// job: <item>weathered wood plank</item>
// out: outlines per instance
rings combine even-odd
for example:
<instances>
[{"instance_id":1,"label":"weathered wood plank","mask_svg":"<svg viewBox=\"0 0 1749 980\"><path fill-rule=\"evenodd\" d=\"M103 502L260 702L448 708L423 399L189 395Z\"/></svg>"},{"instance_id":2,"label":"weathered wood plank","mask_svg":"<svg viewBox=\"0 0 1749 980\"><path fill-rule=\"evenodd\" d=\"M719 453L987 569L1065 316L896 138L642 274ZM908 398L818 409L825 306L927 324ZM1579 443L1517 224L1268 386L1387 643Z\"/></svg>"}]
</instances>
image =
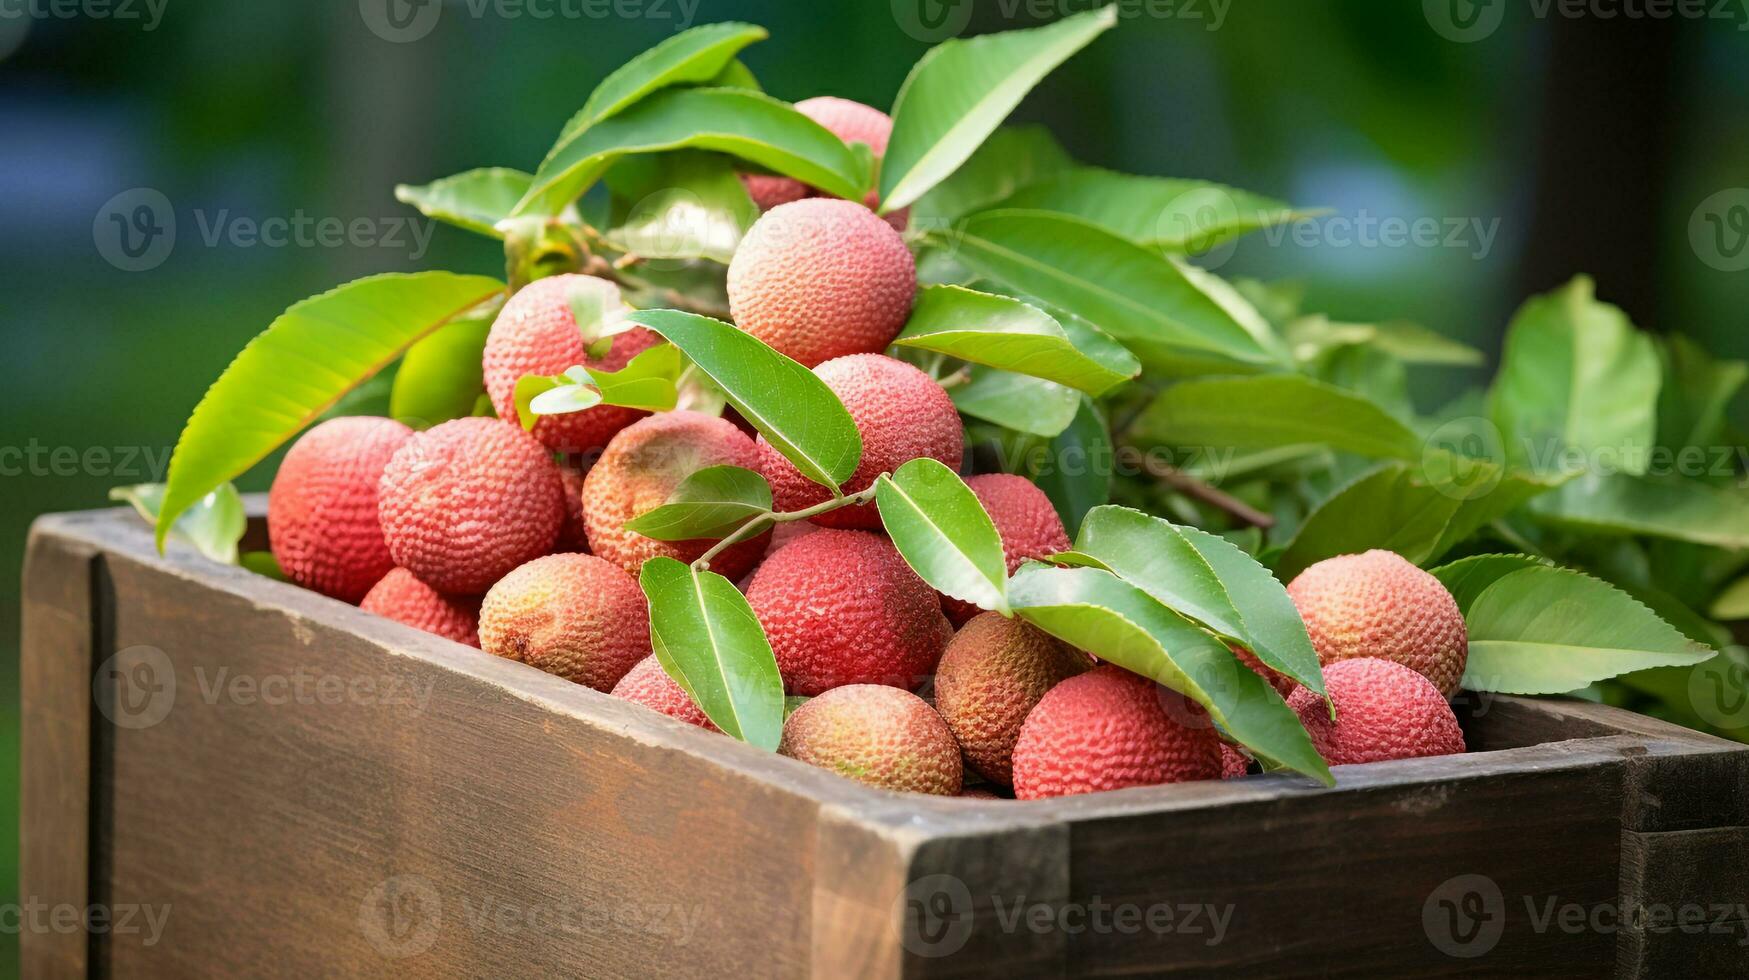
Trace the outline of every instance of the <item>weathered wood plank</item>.
<instances>
[{"instance_id":1,"label":"weathered wood plank","mask_svg":"<svg viewBox=\"0 0 1749 980\"><path fill-rule=\"evenodd\" d=\"M1650 833L1626 830L1622 836L1622 913L1619 923L1620 976L1640 978L1749 976L1749 827L1736 826Z\"/></svg>"}]
</instances>

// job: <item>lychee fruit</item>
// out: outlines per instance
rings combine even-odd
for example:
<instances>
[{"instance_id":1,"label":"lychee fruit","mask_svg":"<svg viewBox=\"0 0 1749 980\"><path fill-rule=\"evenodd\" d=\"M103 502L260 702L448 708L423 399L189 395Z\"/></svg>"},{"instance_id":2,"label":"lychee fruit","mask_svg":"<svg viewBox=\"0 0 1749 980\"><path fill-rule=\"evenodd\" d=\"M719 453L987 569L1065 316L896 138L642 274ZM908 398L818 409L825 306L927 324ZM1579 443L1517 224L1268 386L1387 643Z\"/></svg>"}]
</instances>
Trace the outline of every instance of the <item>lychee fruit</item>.
<instances>
[{"instance_id":1,"label":"lychee fruit","mask_svg":"<svg viewBox=\"0 0 1749 980\"><path fill-rule=\"evenodd\" d=\"M894 122L888 114L860 102L831 96L819 96L800 101L793 107L847 144L862 143L868 147L877 164L884 157ZM754 201L761 211L819 194L818 190L793 179L779 176L745 175L743 178ZM909 209L902 209L884 217L896 230L904 231ZM879 205L878 191L871 190L864 198L864 205L872 210Z\"/></svg>"},{"instance_id":2,"label":"lychee fruit","mask_svg":"<svg viewBox=\"0 0 1749 980\"><path fill-rule=\"evenodd\" d=\"M868 488L880 474L894 472L903 463L922 457L933 458L958 471L964 451L964 430L951 399L938 383L912 365L878 354L858 354L826 361L813 372L840 398L859 431L864 449L857 469L841 489L852 494ZM762 471L771 485L776 509L793 512L829 500L829 490L805 476L762 437L758 440ZM815 523L829 527L881 528L878 509L873 503L837 508L813 518Z\"/></svg>"},{"instance_id":3,"label":"lychee fruit","mask_svg":"<svg viewBox=\"0 0 1749 980\"><path fill-rule=\"evenodd\" d=\"M721 731L708 718L681 686L664 669L653 653L637 663L611 690L612 695L641 705L683 722L714 731Z\"/></svg>"},{"instance_id":4,"label":"lychee fruit","mask_svg":"<svg viewBox=\"0 0 1749 980\"><path fill-rule=\"evenodd\" d=\"M1034 706L1055 684L1092 668L1092 659L1030 624L987 611L966 623L950 641L937 667L935 682L936 707L958 740L969 766L990 781L1009 786L1012 782L1012 752L1023 723Z\"/></svg>"},{"instance_id":5,"label":"lychee fruit","mask_svg":"<svg viewBox=\"0 0 1749 980\"><path fill-rule=\"evenodd\" d=\"M962 764L958 745L938 713L915 694L887 686L859 684L836 688L808 701L789 716L784 725L778 752L878 788L947 796L958 795L962 785Z\"/></svg>"},{"instance_id":6,"label":"lychee fruit","mask_svg":"<svg viewBox=\"0 0 1749 980\"><path fill-rule=\"evenodd\" d=\"M743 330L809 368L839 356L884 351L909 318L916 289L915 263L901 236L867 208L855 202L820 197L781 205L759 217L738 246L728 269L727 289L733 321Z\"/></svg>"},{"instance_id":7,"label":"lychee fruit","mask_svg":"<svg viewBox=\"0 0 1749 980\"><path fill-rule=\"evenodd\" d=\"M1221 759L1221 768L1220 779L1226 779L1238 778L1248 774L1251 760L1245 753L1225 742L1221 742L1219 747Z\"/></svg>"},{"instance_id":8,"label":"lychee fruit","mask_svg":"<svg viewBox=\"0 0 1749 980\"><path fill-rule=\"evenodd\" d=\"M393 568L364 597L360 604L362 610L471 646L479 647L478 622L481 601L479 597L450 597L430 587L404 568Z\"/></svg>"},{"instance_id":9,"label":"lychee fruit","mask_svg":"<svg viewBox=\"0 0 1749 980\"><path fill-rule=\"evenodd\" d=\"M513 422L517 420L514 391L518 380L527 375L556 376L577 365L617 372L639 353L661 341L659 336L643 327L634 327L612 335L605 355L591 359L572 304L587 309L608 309L610 321L622 316L625 311L616 286L608 281L576 273L542 278L522 288L504 306L489 332L483 355L484 384L498 417ZM600 450L616 432L648 413L639 410L609 405L598 405L581 411L540 417L531 432L551 450L567 453L588 453Z\"/></svg>"},{"instance_id":10,"label":"lychee fruit","mask_svg":"<svg viewBox=\"0 0 1749 980\"><path fill-rule=\"evenodd\" d=\"M1448 698L1458 690L1467 659L1467 629L1457 603L1439 580L1393 552L1374 549L1363 554L1340 556L1317 562L1300 573L1286 588L1303 619L1322 666L1357 657L1379 657L1399 662L1425 675Z\"/></svg>"},{"instance_id":11,"label":"lychee fruit","mask_svg":"<svg viewBox=\"0 0 1749 980\"><path fill-rule=\"evenodd\" d=\"M972 476L965 481L994 523L1003 545L1008 573L1013 574L1024 562L1063 552L1070 548L1070 540L1060 516L1046 494L1030 481L1021 476L997 473ZM977 606L949 596L943 596L944 610L956 625L963 624L980 611Z\"/></svg>"},{"instance_id":12,"label":"lychee fruit","mask_svg":"<svg viewBox=\"0 0 1749 980\"><path fill-rule=\"evenodd\" d=\"M1220 741L1212 727L1182 724L1163 707L1162 689L1153 681L1109 664L1060 682L1045 694L1023 723L1013 754L1013 781L1017 799L1036 799L1174 782L1217 778L1221 773Z\"/></svg>"},{"instance_id":13,"label":"lychee fruit","mask_svg":"<svg viewBox=\"0 0 1749 980\"><path fill-rule=\"evenodd\" d=\"M483 600L479 619L482 650L527 664L603 692L610 691L640 661L652 655L646 601L636 581L621 568L593 555L559 554L537 558L515 569L492 587Z\"/></svg>"},{"instance_id":14,"label":"lychee fruit","mask_svg":"<svg viewBox=\"0 0 1749 980\"><path fill-rule=\"evenodd\" d=\"M379 515L384 538L393 561L439 591L460 595L479 595L520 564L550 551L565 517L562 479L550 454L539 442L513 424L496 419L471 417L448 421L411 437L397 450L385 468L379 486Z\"/></svg>"},{"instance_id":15,"label":"lychee fruit","mask_svg":"<svg viewBox=\"0 0 1749 980\"><path fill-rule=\"evenodd\" d=\"M270 489L267 519L271 550L284 574L299 585L348 602L357 602L394 566L378 518L378 483L392 455L414 434L407 426L387 418L341 417L322 422L302 435L285 456Z\"/></svg>"},{"instance_id":16,"label":"lychee fruit","mask_svg":"<svg viewBox=\"0 0 1749 980\"><path fill-rule=\"evenodd\" d=\"M763 562L753 576L746 596L768 637L789 694L814 695L847 684L880 684L913 689L932 673L952 632L933 590L908 566L888 539L867 531L821 530L792 541Z\"/></svg>"},{"instance_id":17,"label":"lychee fruit","mask_svg":"<svg viewBox=\"0 0 1749 980\"><path fill-rule=\"evenodd\" d=\"M586 469L567 462L560 462L559 469L565 500L566 514L553 550L561 552L587 553L589 549L583 509L582 496Z\"/></svg>"},{"instance_id":18,"label":"lychee fruit","mask_svg":"<svg viewBox=\"0 0 1749 980\"><path fill-rule=\"evenodd\" d=\"M1326 688L1337 716L1333 722L1323 698L1307 688L1299 687L1288 697L1288 705L1297 712L1317 751L1329 765L1338 765L1461 753L1465 751L1464 737L1449 702L1427 677L1400 663L1375 657L1356 657L1326 666L1323 671Z\"/></svg>"},{"instance_id":19,"label":"lychee fruit","mask_svg":"<svg viewBox=\"0 0 1749 980\"><path fill-rule=\"evenodd\" d=\"M582 499L590 551L635 575L649 557L669 556L687 564L699 558L717 540L658 541L623 527L629 520L662 506L686 477L710 466L729 465L758 470L759 454L754 441L725 419L691 411L664 412L638 421L615 435L584 481ZM766 550L768 531L733 545L711 559L711 569L735 582L751 570Z\"/></svg>"}]
</instances>

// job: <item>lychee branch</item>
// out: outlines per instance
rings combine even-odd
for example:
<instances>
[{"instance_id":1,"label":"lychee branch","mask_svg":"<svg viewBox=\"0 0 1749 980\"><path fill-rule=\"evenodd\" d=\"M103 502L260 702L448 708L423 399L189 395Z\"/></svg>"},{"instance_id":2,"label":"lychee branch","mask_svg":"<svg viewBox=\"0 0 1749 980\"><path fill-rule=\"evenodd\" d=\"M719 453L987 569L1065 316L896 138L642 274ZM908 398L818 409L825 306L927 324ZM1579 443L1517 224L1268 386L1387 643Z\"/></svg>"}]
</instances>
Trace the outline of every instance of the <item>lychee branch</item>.
<instances>
[{"instance_id":1,"label":"lychee branch","mask_svg":"<svg viewBox=\"0 0 1749 980\"><path fill-rule=\"evenodd\" d=\"M767 511L749 519L734 531L720 540L691 564L693 571L707 570L712 559L722 552L736 544L760 533L767 528L778 524L805 520L844 507L874 502L879 481L878 477L868 488L853 494L843 495L803 509L785 512Z\"/></svg>"},{"instance_id":2,"label":"lychee branch","mask_svg":"<svg viewBox=\"0 0 1749 980\"><path fill-rule=\"evenodd\" d=\"M1276 522L1273 516L1262 512L1209 484L1151 455L1142 454L1143 466L1147 473L1167 487L1223 512L1237 520L1265 530L1272 528Z\"/></svg>"}]
</instances>

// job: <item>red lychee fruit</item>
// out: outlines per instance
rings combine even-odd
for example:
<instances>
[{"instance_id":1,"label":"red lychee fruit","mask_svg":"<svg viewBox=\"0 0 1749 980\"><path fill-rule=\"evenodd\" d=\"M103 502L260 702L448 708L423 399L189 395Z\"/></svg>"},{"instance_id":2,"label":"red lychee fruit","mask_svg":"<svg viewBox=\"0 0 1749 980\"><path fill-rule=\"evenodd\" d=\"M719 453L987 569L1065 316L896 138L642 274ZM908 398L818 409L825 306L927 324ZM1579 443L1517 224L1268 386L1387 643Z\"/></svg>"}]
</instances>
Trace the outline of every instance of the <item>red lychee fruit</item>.
<instances>
[{"instance_id":1,"label":"red lychee fruit","mask_svg":"<svg viewBox=\"0 0 1749 980\"><path fill-rule=\"evenodd\" d=\"M958 740L968 764L986 779L1006 786L1012 783L1012 752L1023 723L1034 706L1057 683L1093 668L1090 657L1027 623L987 611L966 623L950 641L939 663L935 680L936 707Z\"/></svg>"},{"instance_id":2,"label":"red lychee fruit","mask_svg":"<svg viewBox=\"0 0 1749 980\"><path fill-rule=\"evenodd\" d=\"M1007 474L984 474L970 477L965 480L993 521L1003 543L1008 573L1013 574L1024 562L1063 552L1070 548L1070 541L1061 518L1046 494L1025 477ZM951 621L959 626L979 613L979 607L955 598L943 595L943 606Z\"/></svg>"},{"instance_id":3,"label":"red lychee fruit","mask_svg":"<svg viewBox=\"0 0 1749 980\"><path fill-rule=\"evenodd\" d=\"M1321 662L1326 668L1342 660L1360 657L1379 657L1399 662L1425 675L1448 698L1458 690L1467 659L1467 632L1464 618L1452 596L1438 579L1391 551L1375 550L1323 560L1303 570L1286 588L1306 625Z\"/></svg>"},{"instance_id":4,"label":"red lychee fruit","mask_svg":"<svg viewBox=\"0 0 1749 980\"><path fill-rule=\"evenodd\" d=\"M587 470L567 462L560 462L559 469L565 499L566 515L554 547L556 552L588 553L589 547L583 510L582 495Z\"/></svg>"},{"instance_id":5,"label":"red lychee fruit","mask_svg":"<svg viewBox=\"0 0 1749 980\"><path fill-rule=\"evenodd\" d=\"M1243 752L1229 744L1222 742L1219 747L1221 758L1221 771L1220 778L1225 779L1239 778L1248 774L1251 760Z\"/></svg>"},{"instance_id":6,"label":"red lychee fruit","mask_svg":"<svg viewBox=\"0 0 1749 980\"><path fill-rule=\"evenodd\" d=\"M565 274L537 280L518 291L504 306L489 332L483 355L484 384L498 417L514 423L517 419L514 394L517 381L527 375L556 376L577 365L612 371L620 370L639 353L661 341L659 336L641 326L613 334L606 355L590 359L575 310L608 310L607 319L616 324L630 308L623 305L615 284L587 275ZM613 434L648 413L612 405L598 405L581 411L541 417L531 432L548 448L563 453L592 453L605 446Z\"/></svg>"},{"instance_id":7,"label":"red lychee fruit","mask_svg":"<svg viewBox=\"0 0 1749 980\"><path fill-rule=\"evenodd\" d=\"M348 602L358 602L394 565L377 518L379 481L390 458L414 434L407 426L387 418L341 417L322 422L300 437L284 458L270 489L267 520L272 553L285 575L299 585Z\"/></svg>"},{"instance_id":8,"label":"red lychee fruit","mask_svg":"<svg viewBox=\"0 0 1749 980\"><path fill-rule=\"evenodd\" d=\"M739 244L728 268L727 290L735 325L782 353L810 367L839 356L884 351L909 318L916 289L915 263L901 236L866 207L854 202L823 198L780 205L760 217Z\"/></svg>"},{"instance_id":9,"label":"red lychee fruit","mask_svg":"<svg viewBox=\"0 0 1749 980\"><path fill-rule=\"evenodd\" d=\"M1359 657L1336 662L1322 669L1327 690L1337 718L1332 722L1323 698L1301 686L1288 697L1288 703L1298 714L1319 754L1331 765L1348 764L1461 753L1465 751L1464 735L1446 698L1425 676L1402 664L1381 658Z\"/></svg>"},{"instance_id":10,"label":"red lychee fruit","mask_svg":"<svg viewBox=\"0 0 1749 980\"><path fill-rule=\"evenodd\" d=\"M480 612L480 644L486 652L522 662L603 692L610 691L640 661L652 655L646 601L636 581L621 568L595 556L575 554L557 554L537 558L513 570L487 592Z\"/></svg>"},{"instance_id":11,"label":"red lychee fruit","mask_svg":"<svg viewBox=\"0 0 1749 980\"><path fill-rule=\"evenodd\" d=\"M453 595L478 595L520 564L550 551L565 517L563 482L548 450L514 424L495 419L472 417L448 421L412 437L397 450L385 468L379 486L379 513L383 536L394 562L438 590Z\"/></svg>"},{"instance_id":12,"label":"red lychee fruit","mask_svg":"<svg viewBox=\"0 0 1749 980\"><path fill-rule=\"evenodd\" d=\"M1174 782L1217 778L1221 772L1220 741L1211 726L1184 726L1165 710L1159 684L1109 663L1061 682L1046 693L1024 722L1012 756L1014 787L1017 799L1036 799Z\"/></svg>"},{"instance_id":13,"label":"red lychee fruit","mask_svg":"<svg viewBox=\"0 0 1749 980\"><path fill-rule=\"evenodd\" d=\"M755 572L746 595L770 642L789 694L814 695L845 684L881 684L911 689L932 673L952 632L933 590L909 567L888 539L870 532L823 529L797 539L766 559Z\"/></svg>"},{"instance_id":14,"label":"red lychee fruit","mask_svg":"<svg viewBox=\"0 0 1749 980\"><path fill-rule=\"evenodd\" d=\"M851 685L827 691L796 709L784 723L779 753L879 788L948 796L959 794L963 776L959 747L942 719L924 700L906 691L879 685Z\"/></svg>"},{"instance_id":15,"label":"red lychee fruit","mask_svg":"<svg viewBox=\"0 0 1749 980\"><path fill-rule=\"evenodd\" d=\"M686 477L708 467L728 465L757 470L761 461L755 443L731 423L721 418L690 411L671 411L640 420L617 434L589 473L583 487L583 503L590 550L636 576L646 559L662 555L689 563L701 557L717 540L659 541L626 529L624 523L663 505ZM752 569L766 551L768 531L733 545L711 560L711 569L735 582Z\"/></svg>"},{"instance_id":16,"label":"red lychee fruit","mask_svg":"<svg viewBox=\"0 0 1749 980\"><path fill-rule=\"evenodd\" d=\"M639 704L683 722L716 732L720 732L679 684L668 675L655 656L651 655L638 662L612 689L612 695Z\"/></svg>"},{"instance_id":17,"label":"red lychee fruit","mask_svg":"<svg viewBox=\"0 0 1749 980\"><path fill-rule=\"evenodd\" d=\"M479 597L454 597L445 595L430 587L404 568L393 568L364 597L360 604L361 609L427 632L442 636L470 646L479 647L478 620L481 601Z\"/></svg>"},{"instance_id":18,"label":"red lychee fruit","mask_svg":"<svg viewBox=\"0 0 1749 980\"><path fill-rule=\"evenodd\" d=\"M818 366L814 372L840 398L859 430L864 449L857 469L841 489L852 494L868 488L880 474L892 472L909 460L928 456L958 471L964 451L964 431L956 409L944 389L924 372L908 364L876 353L841 357ZM794 511L822 503L830 497L829 490L806 477L762 437L758 440L762 471L772 486L775 507L781 511ZM835 509L813 518L815 523L829 527L881 528L877 506L871 503Z\"/></svg>"}]
</instances>

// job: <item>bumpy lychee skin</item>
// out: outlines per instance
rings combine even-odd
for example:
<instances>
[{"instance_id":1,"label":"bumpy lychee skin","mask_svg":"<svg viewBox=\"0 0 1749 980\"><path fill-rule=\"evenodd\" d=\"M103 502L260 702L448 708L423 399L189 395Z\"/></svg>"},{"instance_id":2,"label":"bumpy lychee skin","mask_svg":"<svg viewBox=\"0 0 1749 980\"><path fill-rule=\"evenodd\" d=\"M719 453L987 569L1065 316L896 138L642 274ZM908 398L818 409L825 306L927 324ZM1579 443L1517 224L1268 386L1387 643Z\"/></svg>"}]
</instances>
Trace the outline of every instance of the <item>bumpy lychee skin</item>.
<instances>
[{"instance_id":1,"label":"bumpy lychee skin","mask_svg":"<svg viewBox=\"0 0 1749 980\"><path fill-rule=\"evenodd\" d=\"M1325 685L1337 715L1333 723L1322 697L1301 686L1288 697L1288 705L1297 712L1317 751L1330 766L1461 753L1465 751L1464 736L1445 696L1425 676L1397 662L1363 656L1342 661L1323 668Z\"/></svg>"},{"instance_id":2,"label":"bumpy lychee skin","mask_svg":"<svg viewBox=\"0 0 1749 980\"><path fill-rule=\"evenodd\" d=\"M565 499L566 513L560 532L553 549L559 552L587 553L589 549L582 500L582 494L586 473L584 469L566 462L560 462L559 469Z\"/></svg>"},{"instance_id":3,"label":"bumpy lychee skin","mask_svg":"<svg viewBox=\"0 0 1749 980\"><path fill-rule=\"evenodd\" d=\"M741 329L809 368L839 356L883 351L904 325L910 313L916 290L915 262L900 235L865 206L854 202L819 197L782 205L761 216L740 243L729 265L727 287L732 316Z\"/></svg>"},{"instance_id":4,"label":"bumpy lychee skin","mask_svg":"<svg viewBox=\"0 0 1749 980\"><path fill-rule=\"evenodd\" d=\"M989 611L968 621L950 642L939 663L935 681L936 707L958 740L968 765L987 779L1006 786L1012 784L1012 752L1026 715L1054 685L1093 667L1090 657L1030 625Z\"/></svg>"},{"instance_id":5,"label":"bumpy lychee skin","mask_svg":"<svg viewBox=\"0 0 1749 980\"><path fill-rule=\"evenodd\" d=\"M270 489L267 520L272 553L285 574L299 585L348 602L356 602L394 566L377 517L379 480L390 458L414 433L403 424L385 418L343 417L323 422L302 435L285 456Z\"/></svg>"},{"instance_id":6,"label":"bumpy lychee skin","mask_svg":"<svg viewBox=\"0 0 1749 980\"><path fill-rule=\"evenodd\" d=\"M842 357L819 365L814 372L841 400L858 428L864 448L859 465L842 489L851 494L868 488L880 474L893 472L903 463L921 457L933 458L958 471L963 454L964 431L955 407L943 388L916 367L876 353ZM782 512L802 509L828 500L829 490L806 477L761 436L759 440L760 468L772 486L775 507ZM823 527L881 528L877 506L871 503L828 511L812 520Z\"/></svg>"},{"instance_id":7,"label":"bumpy lychee skin","mask_svg":"<svg viewBox=\"0 0 1749 980\"><path fill-rule=\"evenodd\" d=\"M637 582L619 567L592 555L560 554L538 558L517 568L492 587L483 600L480 618L480 644L486 652L513 659L603 692L609 692L638 662L652 655L646 603Z\"/></svg>"},{"instance_id":8,"label":"bumpy lychee skin","mask_svg":"<svg viewBox=\"0 0 1749 980\"><path fill-rule=\"evenodd\" d=\"M1061 682L1046 693L1024 722L1012 756L1014 787L1017 799L1036 799L1174 782L1218 778L1222 770L1218 739L1212 727L1180 725L1164 708L1155 682L1108 664Z\"/></svg>"},{"instance_id":9,"label":"bumpy lychee skin","mask_svg":"<svg viewBox=\"0 0 1749 980\"><path fill-rule=\"evenodd\" d=\"M1286 589L1305 622L1313 644L1324 667L1352 657L1379 657L1399 662L1425 675L1447 698L1457 691L1467 659L1467 632L1463 616L1452 596L1436 578L1391 551L1374 550L1358 555L1345 555L1321 561L1302 571Z\"/></svg>"},{"instance_id":10,"label":"bumpy lychee skin","mask_svg":"<svg viewBox=\"0 0 1749 980\"><path fill-rule=\"evenodd\" d=\"M822 529L791 542L763 562L754 575L746 595L771 644L788 693L811 696L843 685L876 684L913 689L932 673L952 632L933 590L916 575L886 538L869 532Z\"/></svg>"},{"instance_id":11,"label":"bumpy lychee skin","mask_svg":"<svg viewBox=\"0 0 1749 980\"><path fill-rule=\"evenodd\" d=\"M1003 543L1008 572L1012 575L1024 562L1069 550L1070 541L1060 516L1044 492L1024 477L1008 474L984 474L967 478L966 482L991 518ZM956 625L963 624L980 611L977 606L943 595L944 609Z\"/></svg>"},{"instance_id":12,"label":"bumpy lychee skin","mask_svg":"<svg viewBox=\"0 0 1749 980\"><path fill-rule=\"evenodd\" d=\"M852 685L834 689L808 701L790 715L784 724L779 753L879 788L952 797L960 792L963 773L959 748L943 720L924 700L908 692L880 685Z\"/></svg>"},{"instance_id":13,"label":"bumpy lychee skin","mask_svg":"<svg viewBox=\"0 0 1749 980\"><path fill-rule=\"evenodd\" d=\"M634 666L611 690L612 695L637 703L680 721L716 732L721 731L704 713L677 682L668 675L655 656L651 655Z\"/></svg>"},{"instance_id":14,"label":"bumpy lychee skin","mask_svg":"<svg viewBox=\"0 0 1749 980\"><path fill-rule=\"evenodd\" d=\"M565 517L562 481L555 462L541 444L510 422L478 417L451 420L416 435L398 449L384 470L379 487L379 513L382 531L393 561L443 593L478 596L515 567L552 549Z\"/></svg>"},{"instance_id":15,"label":"bumpy lychee skin","mask_svg":"<svg viewBox=\"0 0 1749 980\"><path fill-rule=\"evenodd\" d=\"M603 305L615 310L621 303L616 285L591 276L568 274L539 279L520 290L506 303L489 332L483 355L484 383L498 417L516 421L514 392L517 381L525 375L556 376L579 364L606 370L620 370L637 354L660 341L659 335L638 326L612 336L610 349L601 358L589 359L572 305ZM560 453L589 453L602 449L613 434L648 413L618 406L599 405L578 412L542 417L531 431L543 444Z\"/></svg>"},{"instance_id":16,"label":"bumpy lychee skin","mask_svg":"<svg viewBox=\"0 0 1749 980\"><path fill-rule=\"evenodd\" d=\"M452 597L440 593L403 568L394 568L364 596L360 604L361 609L470 646L479 647L478 620L481 601L479 597Z\"/></svg>"},{"instance_id":17,"label":"bumpy lychee skin","mask_svg":"<svg viewBox=\"0 0 1749 980\"><path fill-rule=\"evenodd\" d=\"M1220 778L1225 779L1239 778L1248 774L1251 759L1242 752L1229 744L1222 742L1219 747L1221 758L1221 769Z\"/></svg>"},{"instance_id":18,"label":"bumpy lychee skin","mask_svg":"<svg viewBox=\"0 0 1749 980\"><path fill-rule=\"evenodd\" d=\"M583 485L584 518L591 551L636 575L647 559L663 555L689 563L699 558L716 540L659 541L626 529L623 524L664 504L677 486L690 474L712 466L729 465L758 470L760 457L753 440L726 419L690 411L671 411L640 420L616 435L590 472ZM734 581L748 573L766 551L768 532L733 545L712 559L710 569Z\"/></svg>"}]
</instances>

